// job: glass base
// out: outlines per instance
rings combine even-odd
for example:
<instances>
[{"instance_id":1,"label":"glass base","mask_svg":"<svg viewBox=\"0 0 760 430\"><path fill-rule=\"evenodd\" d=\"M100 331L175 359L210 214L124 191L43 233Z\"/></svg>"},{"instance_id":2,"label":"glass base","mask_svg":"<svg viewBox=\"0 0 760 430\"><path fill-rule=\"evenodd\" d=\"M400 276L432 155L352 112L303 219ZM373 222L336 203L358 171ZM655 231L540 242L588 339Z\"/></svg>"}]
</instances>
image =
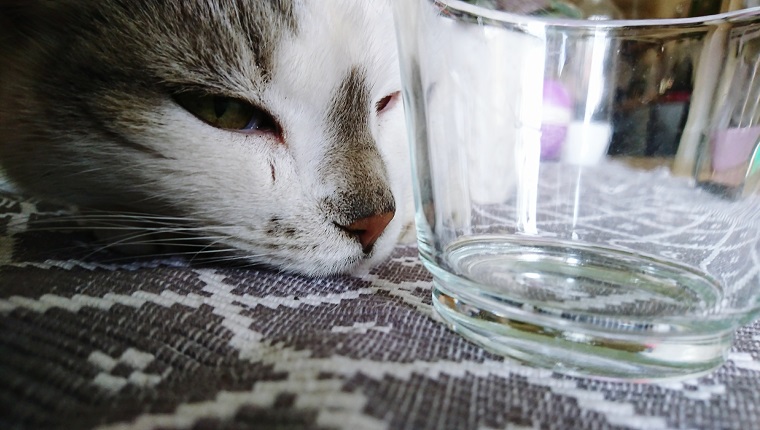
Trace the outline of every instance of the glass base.
<instances>
[{"instance_id":1,"label":"glass base","mask_svg":"<svg viewBox=\"0 0 760 430\"><path fill-rule=\"evenodd\" d=\"M553 369L562 373L619 379L656 380L699 376L723 364L732 343L736 321L718 318L714 311L723 298L721 286L707 275L676 263L616 249L571 242L546 241L532 238L521 239L510 237L480 237L462 240L449 247L441 260L450 270L444 270L422 252L423 261L434 276L433 304L436 310L454 330L487 349L531 365Z\"/></svg>"}]
</instances>

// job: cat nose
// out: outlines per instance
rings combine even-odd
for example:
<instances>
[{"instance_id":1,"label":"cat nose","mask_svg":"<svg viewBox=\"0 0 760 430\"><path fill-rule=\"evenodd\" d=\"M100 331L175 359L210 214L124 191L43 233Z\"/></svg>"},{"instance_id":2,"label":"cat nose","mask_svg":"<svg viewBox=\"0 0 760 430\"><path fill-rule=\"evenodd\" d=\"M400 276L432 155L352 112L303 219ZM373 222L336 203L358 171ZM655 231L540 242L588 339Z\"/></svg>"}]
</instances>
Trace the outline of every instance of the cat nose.
<instances>
[{"instance_id":1,"label":"cat nose","mask_svg":"<svg viewBox=\"0 0 760 430\"><path fill-rule=\"evenodd\" d=\"M369 254L372 250L374 244L381 235L394 216L395 212L390 211L359 219L346 226L339 226L344 230L355 236L361 245L364 253Z\"/></svg>"}]
</instances>

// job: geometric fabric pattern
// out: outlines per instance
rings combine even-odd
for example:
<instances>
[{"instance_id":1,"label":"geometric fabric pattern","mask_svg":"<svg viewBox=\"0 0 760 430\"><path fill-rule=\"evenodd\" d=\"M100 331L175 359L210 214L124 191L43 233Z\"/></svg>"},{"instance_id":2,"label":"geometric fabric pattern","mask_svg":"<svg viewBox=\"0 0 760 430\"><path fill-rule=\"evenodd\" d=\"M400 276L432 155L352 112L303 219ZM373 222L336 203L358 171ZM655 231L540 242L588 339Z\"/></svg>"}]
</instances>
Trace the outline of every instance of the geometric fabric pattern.
<instances>
[{"instance_id":1,"label":"geometric fabric pattern","mask_svg":"<svg viewBox=\"0 0 760 430\"><path fill-rule=\"evenodd\" d=\"M66 219L67 209L3 193L0 197L0 428L5 429L245 429L499 429L548 428L690 429L701 428L747 429L760 427L760 323L741 328L725 365L705 377L686 381L643 384L570 377L508 361L465 340L445 326L431 309L431 279L418 260L416 246L399 246L386 262L365 275L313 279L257 268L202 264L177 257L115 260L94 252L89 234L79 229L35 228L43 220Z\"/></svg>"}]
</instances>

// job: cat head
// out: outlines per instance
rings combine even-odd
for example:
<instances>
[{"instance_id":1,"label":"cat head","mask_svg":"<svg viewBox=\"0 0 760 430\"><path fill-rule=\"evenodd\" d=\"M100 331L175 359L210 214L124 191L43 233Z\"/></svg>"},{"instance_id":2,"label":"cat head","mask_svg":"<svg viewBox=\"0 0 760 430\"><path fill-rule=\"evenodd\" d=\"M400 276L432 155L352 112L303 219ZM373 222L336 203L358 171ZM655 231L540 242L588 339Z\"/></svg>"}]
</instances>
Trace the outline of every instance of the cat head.
<instances>
[{"instance_id":1,"label":"cat head","mask_svg":"<svg viewBox=\"0 0 760 430\"><path fill-rule=\"evenodd\" d=\"M216 246L237 249L248 261L313 275L349 272L386 258L410 214L409 172L392 17L386 1L358 1L122 0L0 1L0 17L6 20L0 57L4 70L0 71L0 162L17 186L30 192L85 207L174 220L195 230Z\"/></svg>"}]
</instances>

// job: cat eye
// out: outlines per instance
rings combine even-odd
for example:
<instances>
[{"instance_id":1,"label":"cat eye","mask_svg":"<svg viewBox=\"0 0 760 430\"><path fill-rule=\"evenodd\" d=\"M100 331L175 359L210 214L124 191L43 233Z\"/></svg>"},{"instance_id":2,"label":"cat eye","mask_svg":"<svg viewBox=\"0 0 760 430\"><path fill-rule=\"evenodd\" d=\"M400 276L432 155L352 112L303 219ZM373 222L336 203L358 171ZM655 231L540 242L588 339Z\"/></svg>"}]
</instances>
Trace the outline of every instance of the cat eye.
<instances>
[{"instance_id":1,"label":"cat eye","mask_svg":"<svg viewBox=\"0 0 760 430\"><path fill-rule=\"evenodd\" d=\"M386 96L379 100L376 104L376 112L379 114L392 108L397 102L400 96L400 91L395 92L390 94Z\"/></svg>"},{"instance_id":2,"label":"cat eye","mask_svg":"<svg viewBox=\"0 0 760 430\"><path fill-rule=\"evenodd\" d=\"M248 131L255 131L267 133L280 134L280 127L272 116L263 110L251 104L241 100L223 96L211 95L194 92L183 92L173 95L176 102L189 112L201 120L214 127L227 130Z\"/></svg>"}]
</instances>

